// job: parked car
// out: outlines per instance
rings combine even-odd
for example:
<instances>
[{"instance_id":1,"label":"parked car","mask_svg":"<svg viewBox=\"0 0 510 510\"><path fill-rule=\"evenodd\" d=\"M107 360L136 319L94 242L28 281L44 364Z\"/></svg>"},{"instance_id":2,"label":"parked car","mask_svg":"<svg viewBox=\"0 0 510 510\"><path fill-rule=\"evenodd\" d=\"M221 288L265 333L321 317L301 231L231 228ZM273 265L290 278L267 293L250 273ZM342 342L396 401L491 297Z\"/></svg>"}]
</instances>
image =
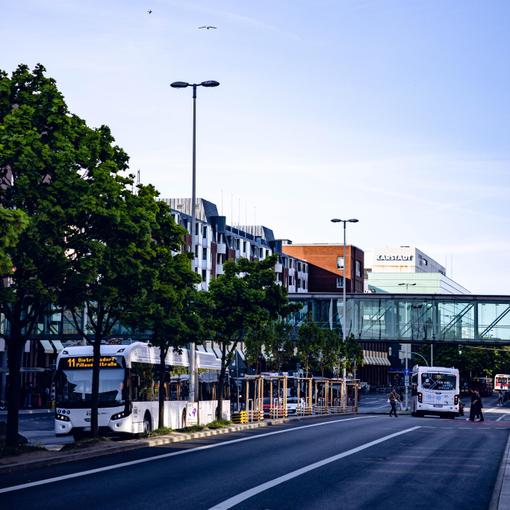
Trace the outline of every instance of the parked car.
<instances>
[{"instance_id":1,"label":"parked car","mask_svg":"<svg viewBox=\"0 0 510 510\"><path fill-rule=\"evenodd\" d=\"M305 406L305 402L304 398L300 397L301 398L295 397L288 397L287 400L287 414L289 415L298 414L304 407Z\"/></svg>"}]
</instances>

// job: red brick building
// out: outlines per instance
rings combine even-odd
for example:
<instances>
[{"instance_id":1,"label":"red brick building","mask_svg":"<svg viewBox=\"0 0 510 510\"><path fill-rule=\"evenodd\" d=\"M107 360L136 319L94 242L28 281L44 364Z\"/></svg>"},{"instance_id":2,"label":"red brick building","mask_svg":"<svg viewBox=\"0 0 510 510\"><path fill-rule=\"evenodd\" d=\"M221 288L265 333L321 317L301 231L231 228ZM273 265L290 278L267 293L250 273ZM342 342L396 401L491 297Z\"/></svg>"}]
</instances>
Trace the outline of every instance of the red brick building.
<instances>
[{"instance_id":1,"label":"red brick building","mask_svg":"<svg viewBox=\"0 0 510 510\"><path fill-rule=\"evenodd\" d=\"M364 251L354 246L347 245L344 258L343 245L327 244L287 244L282 247L284 253L307 262L309 271L308 280L308 292L343 292L344 266L345 271L346 293L364 293Z\"/></svg>"}]
</instances>

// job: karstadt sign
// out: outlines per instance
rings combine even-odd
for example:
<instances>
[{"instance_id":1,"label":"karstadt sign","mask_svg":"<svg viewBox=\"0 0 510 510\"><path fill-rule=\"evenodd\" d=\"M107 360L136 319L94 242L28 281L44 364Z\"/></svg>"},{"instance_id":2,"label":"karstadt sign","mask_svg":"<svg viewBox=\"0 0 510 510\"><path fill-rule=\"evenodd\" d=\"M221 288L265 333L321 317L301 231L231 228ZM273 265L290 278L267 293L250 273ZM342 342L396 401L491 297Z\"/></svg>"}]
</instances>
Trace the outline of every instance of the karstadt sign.
<instances>
[{"instance_id":1,"label":"karstadt sign","mask_svg":"<svg viewBox=\"0 0 510 510\"><path fill-rule=\"evenodd\" d=\"M378 254L376 257L376 261L383 262L412 262L414 258L414 255L396 254Z\"/></svg>"}]
</instances>

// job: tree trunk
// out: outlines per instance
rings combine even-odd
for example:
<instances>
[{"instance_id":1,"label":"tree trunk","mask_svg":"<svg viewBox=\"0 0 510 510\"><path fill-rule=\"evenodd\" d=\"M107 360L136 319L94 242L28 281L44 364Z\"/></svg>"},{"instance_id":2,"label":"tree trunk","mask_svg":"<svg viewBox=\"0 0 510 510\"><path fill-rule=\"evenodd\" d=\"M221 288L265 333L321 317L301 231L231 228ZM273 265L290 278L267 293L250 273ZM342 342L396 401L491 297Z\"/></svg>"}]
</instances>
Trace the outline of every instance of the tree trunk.
<instances>
[{"instance_id":1,"label":"tree trunk","mask_svg":"<svg viewBox=\"0 0 510 510\"><path fill-rule=\"evenodd\" d=\"M99 429L98 418L99 394L100 358L101 336L97 330L93 342L93 357L92 380L91 410L91 435L93 438L97 438ZM98 322L98 328L99 326L99 320Z\"/></svg>"},{"instance_id":2,"label":"tree trunk","mask_svg":"<svg viewBox=\"0 0 510 510\"><path fill-rule=\"evenodd\" d=\"M19 415L21 380L21 365L23 348L25 339L21 333L21 329L15 324L11 324L11 333L7 340L7 345L8 365L9 375L7 391L7 406L8 414L7 419L6 442L6 446L13 447L18 447Z\"/></svg>"},{"instance_id":3,"label":"tree trunk","mask_svg":"<svg viewBox=\"0 0 510 510\"><path fill-rule=\"evenodd\" d=\"M222 420L222 413L223 395L223 391L225 382L226 370L226 360L224 360L222 355L222 361L219 379L218 398L218 405L216 413L216 420Z\"/></svg>"},{"instance_id":4,"label":"tree trunk","mask_svg":"<svg viewBox=\"0 0 510 510\"><path fill-rule=\"evenodd\" d=\"M164 419L164 409L165 397L164 386L165 372L166 364L165 364L168 348L164 349L165 348L160 347L160 354L159 377L159 398L158 396L159 404L159 413L158 428L162 428L165 426Z\"/></svg>"}]
</instances>

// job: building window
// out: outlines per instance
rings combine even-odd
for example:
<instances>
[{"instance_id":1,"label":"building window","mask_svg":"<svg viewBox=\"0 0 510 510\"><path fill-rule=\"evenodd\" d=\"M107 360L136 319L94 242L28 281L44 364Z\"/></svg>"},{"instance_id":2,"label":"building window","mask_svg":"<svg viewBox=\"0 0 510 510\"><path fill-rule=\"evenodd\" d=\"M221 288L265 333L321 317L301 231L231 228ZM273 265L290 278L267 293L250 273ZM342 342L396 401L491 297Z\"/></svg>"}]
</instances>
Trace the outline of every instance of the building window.
<instances>
[{"instance_id":1,"label":"building window","mask_svg":"<svg viewBox=\"0 0 510 510\"><path fill-rule=\"evenodd\" d=\"M198 249L199 251L199 246L197 245L195 245L195 257L198 257L199 252Z\"/></svg>"},{"instance_id":2,"label":"building window","mask_svg":"<svg viewBox=\"0 0 510 510\"><path fill-rule=\"evenodd\" d=\"M202 253L202 258L203 260L207 260L207 248L203 248Z\"/></svg>"},{"instance_id":3,"label":"building window","mask_svg":"<svg viewBox=\"0 0 510 510\"><path fill-rule=\"evenodd\" d=\"M203 233L203 238L207 238L207 226L203 226L202 235Z\"/></svg>"},{"instance_id":4,"label":"building window","mask_svg":"<svg viewBox=\"0 0 510 510\"><path fill-rule=\"evenodd\" d=\"M206 270L202 270L202 279L205 283L207 277L207 273Z\"/></svg>"},{"instance_id":5,"label":"building window","mask_svg":"<svg viewBox=\"0 0 510 510\"><path fill-rule=\"evenodd\" d=\"M337 256L337 268L340 269L344 269L344 257Z\"/></svg>"},{"instance_id":6,"label":"building window","mask_svg":"<svg viewBox=\"0 0 510 510\"><path fill-rule=\"evenodd\" d=\"M359 260L356 260L355 263L355 273L356 277L361 277L361 264Z\"/></svg>"},{"instance_id":7,"label":"building window","mask_svg":"<svg viewBox=\"0 0 510 510\"><path fill-rule=\"evenodd\" d=\"M337 277L336 280L336 287L339 288L343 288L344 280L344 278L342 277Z\"/></svg>"}]
</instances>

